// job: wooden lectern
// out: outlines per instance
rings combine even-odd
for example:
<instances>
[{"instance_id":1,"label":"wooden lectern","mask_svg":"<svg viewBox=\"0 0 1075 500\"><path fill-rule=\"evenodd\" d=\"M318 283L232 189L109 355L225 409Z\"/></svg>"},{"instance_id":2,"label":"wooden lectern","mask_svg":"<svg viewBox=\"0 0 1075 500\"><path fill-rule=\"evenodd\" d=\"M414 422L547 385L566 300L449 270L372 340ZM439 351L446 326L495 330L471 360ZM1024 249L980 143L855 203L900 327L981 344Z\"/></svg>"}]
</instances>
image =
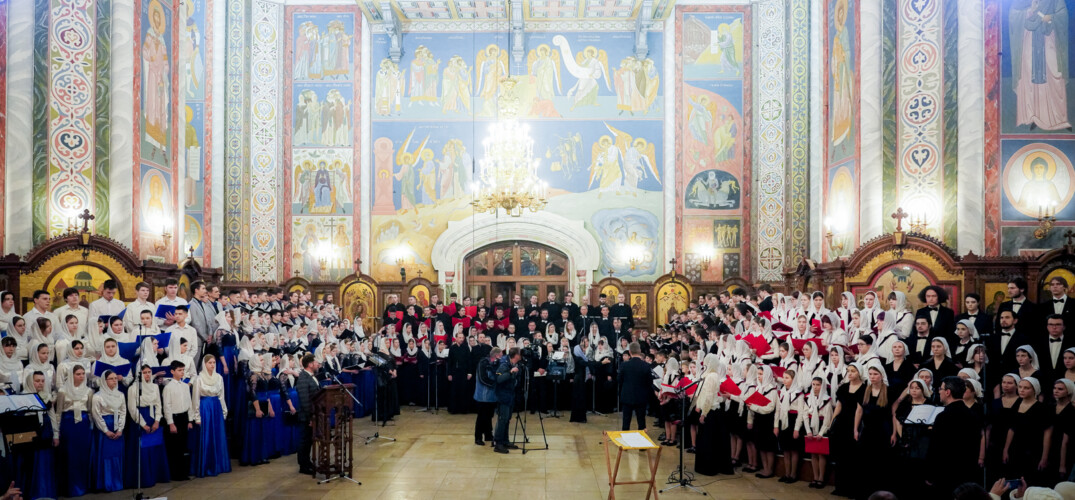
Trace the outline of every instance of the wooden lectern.
<instances>
[{"instance_id":1,"label":"wooden lectern","mask_svg":"<svg viewBox=\"0 0 1075 500\"><path fill-rule=\"evenodd\" d=\"M352 426L353 414L353 401L346 391L354 391L354 384L327 386L315 394L312 404L313 440L313 456L315 472L326 476L325 482L341 478L351 479L353 464L352 450L353 440Z\"/></svg>"}]
</instances>

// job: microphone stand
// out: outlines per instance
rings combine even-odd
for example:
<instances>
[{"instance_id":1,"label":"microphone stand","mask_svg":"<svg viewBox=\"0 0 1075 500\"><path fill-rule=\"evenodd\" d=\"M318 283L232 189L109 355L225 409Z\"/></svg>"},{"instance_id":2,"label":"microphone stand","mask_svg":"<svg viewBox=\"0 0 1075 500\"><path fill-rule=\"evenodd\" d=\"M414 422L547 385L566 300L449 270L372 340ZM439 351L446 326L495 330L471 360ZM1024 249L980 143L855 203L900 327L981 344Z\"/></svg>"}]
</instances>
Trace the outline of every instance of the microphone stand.
<instances>
[{"instance_id":1,"label":"microphone stand","mask_svg":"<svg viewBox=\"0 0 1075 500\"><path fill-rule=\"evenodd\" d=\"M351 391L347 389L343 382L338 377L335 373L332 378L351 399L362 408L364 406ZM374 432L373 436L365 436L360 433L357 435L364 440L366 445L377 439L383 439L391 441L397 441L393 438L380 436L378 432ZM341 476L341 477L357 484L362 484L348 477ZM376 396L375 399L375 408L374 412L376 413ZM327 482L328 480L322 481Z\"/></svg>"},{"instance_id":2,"label":"microphone stand","mask_svg":"<svg viewBox=\"0 0 1075 500\"><path fill-rule=\"evenodd\" d=\"M430 377L430 373L435 371L435 361L431 360L429 362L429 367L434 368L431 370L427 370L427 400L425 408L414 410L414 412L431 412L436 413L436 411L430 408L429 402L432 398L430 393L431 385L431 378L436 378L436 374L434 373Z\"/></svg>"},{"instance_id":3,"label":"microphone stand","mask_svg":"<svg viewBox=\"0 0 1075 500\"><path fill-rule=\"evenodd\" d=\"M679 488L689 489L707 497L708 493L692 485L694 479L694 475L683 470L687 415L686 391L700 383L700 379L674 391L680 396L681 404L680 442L679 449L679 465L669 476L666 484L678 483L673 486L660 490L660 494Z\"/></svg>"},{"instance_id":4,"label":"microphone stand","mask_svg":"<svg viewBox=\"0 0 1075 500\"><path fill-rule=\"evenodd\" d=\"M134 500L143 500L145 496L142 490L141 475L141 462L143 429L138 424L136 420L134 423L138 433L137 467L136 491L134 495ZM142 391L143 377L139 369L138 377L137 397L136 401L140 402L140 398ZM143 325L139 325L139 338L143 337L144 329ZM135 410L138 415L139 419L141 419L140 409L136 407ZM139 365L141 365L141 359L139 359Z\"/></svg>"}]
</instances>

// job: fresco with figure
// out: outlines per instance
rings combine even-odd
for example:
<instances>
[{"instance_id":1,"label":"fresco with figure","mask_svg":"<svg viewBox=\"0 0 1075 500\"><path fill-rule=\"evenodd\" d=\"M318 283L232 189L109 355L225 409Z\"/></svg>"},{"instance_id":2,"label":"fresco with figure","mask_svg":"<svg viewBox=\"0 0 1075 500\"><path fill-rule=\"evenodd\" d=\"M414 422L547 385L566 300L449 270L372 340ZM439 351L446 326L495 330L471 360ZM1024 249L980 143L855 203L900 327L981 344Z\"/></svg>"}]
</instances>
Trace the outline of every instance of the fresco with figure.
<instances>
[{"instance_id":1,"label":"fresco with figure","mask_svg":"<svg viewBox=\"0 0 1075 500\"><path fill-rule=\"evenodd\" d=\"M824 142L826 169L826 181L823 188L823 216L821 221L826 231L833 234L832 240L823 246L823 260L849 254L858 246L859 225L858 216L859 210L858 159L860 146L858 124L859 100L859 2L855 0L826 0L825 4L827 24L825 28L825 41L823 63L824 98L828 112L824 124Z\"/></svg>"},{"instance_id":2,"label":"fresco with figure","mask_svg":"<svg viewBox=\"0 0 1075 500\"><path fill-rule=\"evenodd\" d=\"M677 256L683 264L683 271L690 279L716 281L749 274L750 259L741 255L742 249L750 246L749 220L751 179L750 162L751 148L747 138L752 130L750 117L751 81L751 28L748 10L740 7L706 6L677 7L676 24L677 37L676 64L679 73L676 116L678 150L677 193L681 201L677 203Z\"/></svg>"},{"instance_id":3,"label":"fresco with figure","mask_svg":"<svg viewBox=\"0 0 1075 500\"><path fill-rule=\"evenodd\" d=\"M186 56L181 65L179 76L183 81L185 106L184 119L185 128L183 149L185 165L185 176L182 197L184 216L183 238L180 248L184 255L193 247L193 258L204 258L208 256L210 232L208 228L211 212L211 198L205 195L211 173L207 159L212 157L209 138L210 123L206 114L211 98L211 67L206 64L212 57L212 46L207 27L207 14L212 8L211 0L189 0L180 5L181 25L179 38L182 53Z\"/></svg>"},{"instance_id":4,"label":"fresco with figure","mask_svg":"<svg viewBox=\"0 0 1075 500\"><path fill-rule=\"evenodd\" d=\"M1000 15L1002 52L1000 75L1000 204L1001 246L1003 254L1017 254L1021 249L1054 248L1064 244L1062 229L1052 231L1041 241L1033 237L1037 219L1042 212L1055 213L1059 225L1075 225L1075 204L1071 203L1075 187L1075 170L1071 167L1075 154L1075 134L1072 129L1073 100L1072 69L1075 65L1075 54L1071 50L1072 30L1075 26L1075 13L1066 0L1001 0Z\"/></svg>"},{"instance_id":5,"label":"fresco with figure","mask_svg":"<svg viewBox=\"0 0 1075 500\"><path fill-rule=\"evenodd\" d=\"M175 191L177 153L175 144L178 133L175 120L179 86L175 83L178 65L178 55L175 49L175 29L172 5L163 3L159 0L142 0L140 9L136 14L136 83L136 121L138 125L135 155L141 166L135 169L136 175L134 204L137 236L134 243L136 251L141 257L166 260L175 259L178 195Z\"/></svg>"},{"instance_id":6,"label":"fresco with figure","mask_svg":"<svg viewBox=\"0 0 1075 500\"><path fill-rule=\"evenodd\" d=\"M290 81L283 100L291 113L285 113L287 172L284 191L292 221L283 232L290 241L290 257L285 259L285 271L288 277L298 275L313 281L338 280L354 272L354 261L358 256L357 235L359 218L354 216L358 185L359 115L358 77L360 12L357 7L311 7L287 8L286 76Z\"/></svg>"},{"instance_id":7,"label":"fresco with figure","mask_svg":"<svg viewBox=\"0 0 1075 500\"><path fill-rule=\"evenodd\" d=\"M639 60L632 51L633 33L527 33L527 51L522 64L511 64L504 33L409 33L404 39L404 55L398 65L387 58L388 38L373 36L372 151L371 275L378 280L398 280L398 260L403 258L410 274L419 270L432 277L430 250L449 222L472 216L472 184L484 152L480 143L496 124L500 79L510 75L519 77L520 119L529 125L540 178L549 184L549 212L583 222L602 248L601 274L611 269L616 277L656 277L664 259L662 246L663 194L663 93L660 68L663 38L660 33L649 33L650 57ZM624 256L627 248L640 250L645 257L633 266Z\"/></svg>"}]
</instances>

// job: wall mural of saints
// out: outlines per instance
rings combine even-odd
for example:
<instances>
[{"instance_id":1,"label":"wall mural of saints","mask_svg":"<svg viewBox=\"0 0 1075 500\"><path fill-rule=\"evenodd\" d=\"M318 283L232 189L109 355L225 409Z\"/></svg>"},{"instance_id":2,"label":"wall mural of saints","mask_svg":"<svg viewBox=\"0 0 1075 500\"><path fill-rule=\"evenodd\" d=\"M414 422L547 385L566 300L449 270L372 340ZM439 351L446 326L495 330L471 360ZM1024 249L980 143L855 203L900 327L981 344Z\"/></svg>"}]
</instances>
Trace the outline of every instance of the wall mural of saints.
<instances>
[{"instance_id":1,"label":"wall mural of saints","mask_svg":"<svg viewBox=\"0 0 1075 500\"><path fill-rule=\"evenodd\" d=\"M730 173L718 170L708 170L699 173L688 183L685 204L686 208L698 209L721 210L726 209L730 210L739 209L741 190L739 181Z\"/></svg>"},{"instance_id":2,"label":"wall mural of saints","mask_svg":"<svg viewBox=\"0 0 1075 500\"><path fill-rule=\"evenodd\" d=\"M643 276L655 273L658 262L662 261L659 251L660 226L656 216L648 211L632 208L598 210L590 219L602 249L602 269L614 269L616 276L628 277ZM632 256L638 258L638 262L631 263Z\"/></svg>"},{"instance_id":3,"label":"wall mural of saints","mask_svg":"<svg viewBox=\"0 0 1075 500\"><path fill-rule=\"evenodd\" d=\"M293 154L292 211L293 215L310 215L349 214L353 213L353 198L351 194L353 152L348 149L294 149Z\"/></svg>"},{"instance_id":4,"label":"wall mural of saints","mask_svg":"<svg viewBox=\"0 0 1075 500\"><path fill-rule=\"evenodd\" d=\"M172 131L171 124L172 89L171 66L172 62L171 25L171 10L165 8L159 0L151 0L143 5L141 59L142 142L140 152L142 159L161 165L168 165Z\"/></svg>"},{"instance_id":5,"label":"wall mural of saints","mask_svg":"<svg viewBox=\"0 0 1075 500\"><path fill-rule=\"evenodd\" d=\"M332 80L352 80L354 31L353 14L297 14L295 18L294 47L294 55L292 72L295 81L311 80L315 81Z\"/></svg>"},{"instance_id":6,"label":"wall mural of saints","mask_svg":"<svg viewBox=\"0 0 1075 500\"><path fill-rule=\"evenodd\" d=\"M327 281L338 281L353 272L351 219L346 217L318 216L294 216L292 220L292 271L299 271L299 276L314 282Z\"/></svg>"},{"instance_id":7,"label":"wall mural of saints","mask_svg":"<svg viewBox=\"0 0 1075 500\"><path fill-rule=\"evenodd\" d=\"M1012 0L1007 15L1009 43L1011 86L1015 96L1015 125L1019 130L1060 131L1071 132L1072 126L1069 117L1068 89L1069 67L1069 13L1066 0Z\"/></svg>"},{"instance_id":8,"label":"wall mural of saints","mask_svg":"<svg viewBox=\"0 0 1075 500\"><path fill-rule=\"evenodd\" d=\"M351 84L326 85L322 84L298 85L295 89L293 143L294 147L336 147L351 146L353 142L353 101Z\"/></svg>"},{"instance_id":9,"label":"wall mural of saints","mask_svg":"<svg viewBox=\"0 0 1075 500\"><path fill-rule=\"evenodd\" d=\"M618 194L629 193L637 196L639 183L650 175L660 183L660 176L657 170L654 145L643 138L636 138L606 123L604 123L611 135L603 135L591 146L591 157L589 190L597 186L599 199L603 193L612 191Z\"/></svg>"}]
</instances>

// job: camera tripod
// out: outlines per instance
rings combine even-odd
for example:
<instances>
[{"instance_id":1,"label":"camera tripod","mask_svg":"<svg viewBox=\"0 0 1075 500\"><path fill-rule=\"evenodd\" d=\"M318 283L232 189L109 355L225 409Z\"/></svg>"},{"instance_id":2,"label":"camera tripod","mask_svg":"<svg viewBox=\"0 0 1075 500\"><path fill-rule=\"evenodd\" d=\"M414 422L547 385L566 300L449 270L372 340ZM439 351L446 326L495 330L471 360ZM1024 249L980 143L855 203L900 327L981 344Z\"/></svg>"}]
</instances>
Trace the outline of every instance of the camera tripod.
<instances>
[{"instance_id":1,"label":"camera tripod","mask_svg":"<svg viewBox=\"0 0 1075 500\"><path fill-rule=\"evenodd\" d=\"M541 412L537 412L538 417L545 448L532 448L528 449L526 444L530 442L526 428L526 416L528 412L528 405L530 378L531 376L529 363L524 363L522 366L524 375L523 380L523 409L515 411L516 423L512 439L513 444L519 441L517 439L518 432L521 426L523 437L521 449L524 456L528 451L543 450L548 450L549 446Z\"/></svg>"}]
</instances>

